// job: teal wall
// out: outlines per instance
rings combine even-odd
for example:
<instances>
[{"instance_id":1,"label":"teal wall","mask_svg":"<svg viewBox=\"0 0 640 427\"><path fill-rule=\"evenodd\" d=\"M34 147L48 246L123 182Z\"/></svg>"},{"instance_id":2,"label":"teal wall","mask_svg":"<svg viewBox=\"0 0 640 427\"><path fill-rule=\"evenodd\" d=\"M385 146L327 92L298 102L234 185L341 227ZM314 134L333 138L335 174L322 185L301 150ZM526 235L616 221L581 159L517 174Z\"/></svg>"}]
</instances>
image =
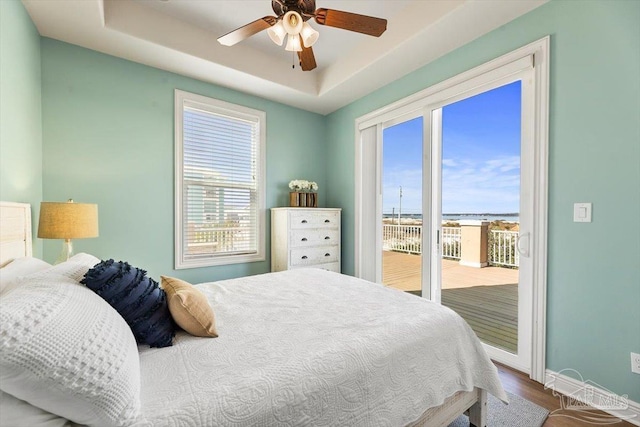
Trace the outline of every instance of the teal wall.
<instances>
[{"instance_id":1,"label":"teal wall","mask_svg":"<svg viewBox=\"0 0 640 427\"><path fill-rule=\"evenodd\" d=\"M327 129L329 205L343 207L343 271L350 274L354 272L354 120L360 116L550 34L552 38L550 114L547 368L557 371L566 368L577 369L583 376L619 394L640 403L640 376L630 372L630 351L640 352L640 228L637 223L640 216L640 1L553 1L343 108L327 117ZM593 223L572 223L573 202L593 202Z\"/></svg>"},{"instance_id":2,"label":"teal wall","mask_svg":"<svg viewBox=\"0 0 640 427\"><path fill-rule=\"evenodd\" d=\"M40 203L42 199L42 142L40 36L21 2L17 1L0 1L0 200L32 203L32 217L35 233ZM41 242L34 237L34 256L41 256L42 250Z\"/></svg>"},{"instance_id":3,"label":"teal wall","mask_svg":"<svg viewBox=\"0 0 640 427\"><path fill-rule=\"evenodd\" d=\"M172 271L173 259L173 89L177 88L267 111L267 206L286 206L287 181L294 178L313 179L320 184L321 205L343 207L343 271L352 274L354 258L354 119L549 34L552 38L549 183L548 340L547 364L550 369L576 368L586 378L639 403L640 399L640 376L630 373L629 351L640 352L640 228L635 224L640 214L640 1L553 1L328 116L323 117L252 96L44 38L38 47L38 35L19 1L0 1L0 107L1 199L34 202L34 220L39 200L67 200L99 203L101 238L76 241L76 250L126 260L149 270L152 275L171 274L196 282L269 271L268 262L232 266ZM593 224L572 223L572 203L594 202ZM51 261L56 257L61 242L46 241L44 256ZM42 129L40 125L40 60L42 64ZM292 136L291 125L305 130L303 139Z\"/></svg>"},{"instance_id":4,"label":"teal wall","mask_svg":"<svg viewBox=\"0 0 640 427\"><path fill-rule=\"evenodd\" d=\"M152 277L159 279L159 275L173 275L196 283L271 271L269 261L208 268L174 270L174 89L179 89L265 111L267 115L267 186L266 207L288 206L288 182L292 179L309 179L319 183L320 205L325 199L326 183L325 168L326 158L324 117L263 99L43 37L42 42L42 77L44 160L43 167L44 199L48 201L63 201L70 197L79 202L90 202L99 204L100 238L74 241L75 250L89 252L99 257L126 260L137 266L147 269ZM55 259L60 249L61 241L46 241L44 247L45 258L50 261Z\"/></svg>"}]
</instances>

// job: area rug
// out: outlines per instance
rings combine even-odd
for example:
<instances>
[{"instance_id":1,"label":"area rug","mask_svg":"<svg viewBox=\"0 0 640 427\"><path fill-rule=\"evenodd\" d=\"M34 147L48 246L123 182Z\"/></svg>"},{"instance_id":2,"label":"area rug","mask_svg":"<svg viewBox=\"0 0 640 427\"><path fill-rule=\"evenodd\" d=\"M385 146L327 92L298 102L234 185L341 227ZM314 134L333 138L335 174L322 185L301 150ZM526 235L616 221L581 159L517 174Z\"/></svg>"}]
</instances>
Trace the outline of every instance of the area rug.
<instances>
[{"instance_id":1,"label":"area rug","mask_svg":"<svg viewBox=\"0 0 640 427\"><path fill-rule=\"evenodd\" d=\"M487 427L541 427L548 415L549 411L525 399L511 393L507 393L509 398L509 404L506 405L492 395L488 395L488 404ZM470 427L469 419L466 415L462 415L449 425L449 427Z\"/></svg>"}]
</instances>

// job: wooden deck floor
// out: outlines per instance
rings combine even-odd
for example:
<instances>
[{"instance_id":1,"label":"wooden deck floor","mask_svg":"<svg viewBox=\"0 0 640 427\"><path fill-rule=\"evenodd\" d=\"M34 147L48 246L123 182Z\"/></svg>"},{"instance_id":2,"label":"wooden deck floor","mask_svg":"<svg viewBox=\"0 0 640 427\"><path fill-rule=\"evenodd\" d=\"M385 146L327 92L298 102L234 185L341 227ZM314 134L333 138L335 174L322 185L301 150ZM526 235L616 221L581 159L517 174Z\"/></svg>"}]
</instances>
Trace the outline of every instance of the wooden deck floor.
<instances>
[{"instance_id":1,"label":"wooden deck floor","mask_svg":"<svg viewBox=\"0 0 640 427\"><path fill-rule=\"evenodd\" d=\"M517 352L517 326L518 270L495 267L476 268L462 266L456 261L442 259L442 275L443 281L442 304L452 309L464 318L481 340L491 345L513 352ZM416 295L421 295L421 256L385 251L383 255L383 283L388 286L403 290Z\"/></svg>"},{"instance_id":2,"label":"wooden deck floor","mask_svg":"<svg viewBox=\"0 0 640 427\"><path fill-rule=\"evenodd\" d=\"M480 286L514 284L518 282L518 270L496 267L477 268L462 266L455 260L442 260L442 271L443 289L447 289ZM383 251L383 283L389 286L406 291L421 291L421 256L389 251Z\"/></svg>"},{"instance_id":3,"label":"wooden deck floor","mask_svg":"<svg viewBox=\"0 0 640 427\"><path fill-rule=\"evenodd\" d=\"M507 285L481 286L474 287L442 290L442 304L452 309L464 318L481 340L496 347L504 349L513 353L517 352L517 283Z\"/></svg>"}]
</instances>

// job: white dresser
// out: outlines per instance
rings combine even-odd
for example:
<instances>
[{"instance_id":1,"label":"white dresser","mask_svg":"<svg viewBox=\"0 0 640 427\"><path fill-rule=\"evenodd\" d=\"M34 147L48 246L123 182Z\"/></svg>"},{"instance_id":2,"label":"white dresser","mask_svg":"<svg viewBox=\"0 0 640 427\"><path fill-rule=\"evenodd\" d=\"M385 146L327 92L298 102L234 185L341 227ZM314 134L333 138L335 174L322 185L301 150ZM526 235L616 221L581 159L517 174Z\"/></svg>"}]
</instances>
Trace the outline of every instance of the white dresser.
<instances>
[{"instance_id":1,"label":"white dresser","mask_svg":"<svg viewBox=\"0 0 640 427\"><path fill-rule=\"evenodd\" d=\"M315 267L337 272L341 272L340 246L341 232L341 209L337 208L271 208L271 271L278 271L306 267Z\"/></svg>"}]
</instances>

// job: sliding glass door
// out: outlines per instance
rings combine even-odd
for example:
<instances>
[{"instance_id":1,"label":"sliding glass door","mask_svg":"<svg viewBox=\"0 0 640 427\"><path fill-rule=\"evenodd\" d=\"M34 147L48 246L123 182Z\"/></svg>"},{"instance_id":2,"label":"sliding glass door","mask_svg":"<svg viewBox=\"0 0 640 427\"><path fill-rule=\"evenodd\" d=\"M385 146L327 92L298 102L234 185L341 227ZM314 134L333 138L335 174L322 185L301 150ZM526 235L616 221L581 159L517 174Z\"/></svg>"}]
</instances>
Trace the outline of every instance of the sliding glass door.
<instances>
[{"instance_id":1,"label":"sliding glass door","mask_svg":"<svg viewBox=\"0 0 640 427\"><path fill-rule=\"evenodd\" d=\"M464 318L484 344L491 357L520 370L529 372L531 349L532 288L531 261L528 248L532 214L532 166L522 155L531 151L531 119L525 115L531 101L523 75L486 86L430 109L431 147L431 234L434 239L430 260L431 276L430 285L432 298L451 308Z\"/></svg>"},{"instance_id":2,"label":"sliding glass door","mask_svg":"<svg viewBox=\"0 0 640 427\"><path fill-rule=\"evenodd\" d=\"M545 38L356 120L355 276L394 287L448 306L458 312L472 327L493 359L528 373L538 381L543 381L545 373L546 208L548 87L548 57L549 39ZM421 186L415 184L421 175Z\"/></svg>"}]
</instances>

